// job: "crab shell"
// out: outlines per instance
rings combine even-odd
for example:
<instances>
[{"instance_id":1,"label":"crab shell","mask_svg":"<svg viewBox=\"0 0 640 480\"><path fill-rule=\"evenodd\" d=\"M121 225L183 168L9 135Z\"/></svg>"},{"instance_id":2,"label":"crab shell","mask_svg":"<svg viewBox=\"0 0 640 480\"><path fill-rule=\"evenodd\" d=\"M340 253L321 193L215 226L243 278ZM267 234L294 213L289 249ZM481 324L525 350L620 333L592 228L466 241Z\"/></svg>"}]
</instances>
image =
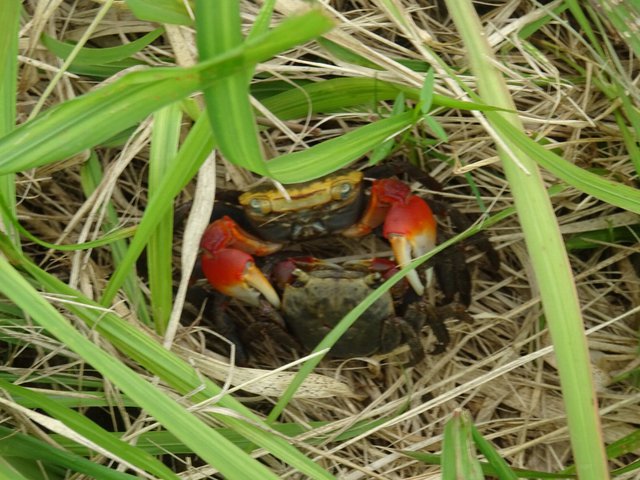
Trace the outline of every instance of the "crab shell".
<instances>
[{"instance_id":1,"label":"crab shell","mask_svg":"<svg viewBox=\"0 0 640 480\"><path fill-rule=\"evenodd\" d=\"M373 291L371 276L360 272L328 270L314 270L286 286L282 298L282 312L288 327L307 351L313 349L341 319ZM364 312L357 322L348 329L331 350L330 356L337 357L367 356L378 352L382 353L391 350L400 344L400 332L385 332L388 321L394 318L394 307L391 295L386 293Z\"/></svg>"}]
</instances>

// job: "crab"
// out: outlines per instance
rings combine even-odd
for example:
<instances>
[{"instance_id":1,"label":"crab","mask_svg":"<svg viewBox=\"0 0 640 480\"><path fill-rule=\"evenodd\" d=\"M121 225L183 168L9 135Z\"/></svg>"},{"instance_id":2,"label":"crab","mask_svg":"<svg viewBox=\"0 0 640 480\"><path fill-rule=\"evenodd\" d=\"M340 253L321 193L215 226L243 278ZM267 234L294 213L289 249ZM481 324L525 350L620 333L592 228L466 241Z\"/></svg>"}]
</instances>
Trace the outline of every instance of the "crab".
<instances>
[{"instance_id":1,"label":"crab","mask_svg":"<svg viewBox=\"0 0 640 480\"><path fill-rule=\"evenodd\" d=\"M253 306L268 305L276 312L281 312L290 331L307 350L315 346L336 323L374 288L376 274L351 266L341 267L314 260L312 269L294 263L288 283L280 281L280 294L256 263L255 257L269 257L287 245L325 236L340 235L353 238L363 237L381 226L383 237L390 243L395 263L385 267L388 272L397 265L401 267L435 247L437 236L436 223L431 209L425 200L411 192L409 185L396 178L375 179L366 194L364 175L359 171L341 171L318 180L286 187L286 193L271 186L259 186L240 195L238 199L243 215L235 220L228 215L223 215L208 226L201 240L201 268L210 285L218 292ZM404 319L395 313L394 302L390 295L384 296L371 307L362 322L357 322L333 348L332 355L341 357L366 355L375 352L386 352L404 342L411 347L413 364L424 356L418 347L418 333L426 315L426 307L411 307L424 304L425 283L415 269L406 276L415 300L402 307ZM445 334L438 335L441 345L445 338ZM432 275L427 274L426 284Z\"/></svg>"},{"instance_id":2,"label":"crab","mask_svg":"<svg viewBox=\"0 0 640 480\"><path fill-rule=\"evenodd\" d=\"M271 276L282 299L282 321L276 311L270 310L271 318L275 318L277 324L285 324L287 329L306 351L310 351L355 307L398 269L395 262L382 258L375 258L338 264L311 257L295 257L278 262L272 269ZM471 320L464 307L457 304L450 304L440 307L435 307L407 292L405 282L384 293L363 314L364 322L347 330L333 346L330 353L333 358L363 357L390 352L402 344L408 344L410 352L409 365L415 365L426 356L420 338L420 333L424 323L429 323L437 337L438 342L431 354L443 352L449 340L448 332L442 321L443 317L454 317L466 321ZM292 344L286 338L287 332L280 332L279 338L285 338L285 343Z\"/></svg>"}]
</instances>

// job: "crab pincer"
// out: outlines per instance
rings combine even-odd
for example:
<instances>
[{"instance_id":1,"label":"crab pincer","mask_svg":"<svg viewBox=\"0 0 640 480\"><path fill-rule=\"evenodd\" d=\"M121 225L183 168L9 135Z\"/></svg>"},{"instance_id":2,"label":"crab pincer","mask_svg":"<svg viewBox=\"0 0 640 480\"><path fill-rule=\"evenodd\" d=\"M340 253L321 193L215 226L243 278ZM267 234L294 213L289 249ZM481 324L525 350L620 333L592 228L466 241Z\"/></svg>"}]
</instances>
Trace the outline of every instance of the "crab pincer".
<instances>
[{"instance_id":1,"label":"crab pincer","mask_svg":"<svg viewBox=\"0 0 640 480\"><path fill-rule=\"evenodd\" d=\"M393 179L382 179L374 181L371 191L371 197L368 206L359 222L342 234L349 236L356 237L365 235L378 226L383 225L383 236L390 242L396 262L402 267L410 263L413 259L425 254L435 247L437 232L436 222L429 206L422 198L411 193L409 186L403 182ZM422 295L424 287L415 269L407 275L408 280L417 294Z\"/></svg>"},{"instance_id":2,"label":"crab pincer","mask_svg":"<svg viewBox=\"0 0 640 480\"><path fill-rule=\"evenodd\" d=\"M208 281L215 289L224 294L244 301L252 305L258 305L261 293L277 309L280 305L280 298L268 280L255 264L252 254L263 256L273 253L281 248L280 244L260 240L240 228L233 220L225 216L209 225L204 234L201 243L203 254L201 259L202 269Z\"/></svg>"}]
</instances>

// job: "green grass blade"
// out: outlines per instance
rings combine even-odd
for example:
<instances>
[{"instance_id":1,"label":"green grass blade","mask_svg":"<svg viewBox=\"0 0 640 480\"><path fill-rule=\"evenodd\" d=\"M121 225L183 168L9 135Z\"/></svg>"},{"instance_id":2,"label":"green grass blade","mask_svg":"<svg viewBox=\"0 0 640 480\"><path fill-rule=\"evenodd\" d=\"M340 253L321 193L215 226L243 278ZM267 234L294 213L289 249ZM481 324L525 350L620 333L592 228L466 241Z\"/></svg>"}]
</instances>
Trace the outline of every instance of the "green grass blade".
<instances>
[{"instance_id":1,"label":"green grass blade","mask_svg":"<svg viewBox=\"0 0 640 480\"><path fill-rule=\"evenodd\" d=\"M0 99L2 102L2 107L0 110L0 136L5 135L15 128L16 116L17 70L18 38L21 3L19 0L8 0L0 3L0 16L3 20L3 27L0 31L0 70L3 74L0 78Z\"/></svg>"},{"instance_id":2,"label":"green grass blade","mask_svg":"<svg viewBox=\"0 0 640 480\"><path fill-rule=\"evenodd\" d=\"M135 272L131 272L127 277L123 285L124 291L130 303L142 322L148 325L151 323L146 301L145 297L142 292ZM81 184L84 192L87 197L91 195L101 182L103 175L102 169L96 155L92 154L88 160L83 164L81 171ZM119 231L117 229L120 224L118 215L112 203L110 202L106 205L105 218L102 225L103 232ZM109 244L115 266L122 262L127 250L127 241L123 238L117 238ZM18 225L20 231L27 233L28 238L34 239L32 235L24 230L21 225ZM46 248L59 249L56 245L50 245ZM109 235L105 235L101 240L109 240Z\"/></svg>"},{"instance_id":3,"label":"green grass blade","mask_svg":"<svg viewBox=\"0 0 640 480\"><path fill-rule=\"evenodd\" d=\"M247 40L250 40L261 34L268 32L269 28L276 2L276 0L265 0L262 4L260 11L256 17L252 26L251 30L247 36Z\"/></svg>"},{"instance_id":4,"label":"green grass blade","mask_svg":"<svg viewBox=\"0 0 640 480\"><path fill-rule=\"evenodd\" d=\"M400 133L413 124L415 120L415 113L411 111L384 119L356 129L333 139L325 141L308 149L280 156L270 161L268 165L270 176L284 183L292 183L310 180L327 174L344 167L356 160L381 143Z\"/></svg>"},{"instance_id":5,"label":"green grass blade","mask_svg":"<svg viewBox=\"0 0 640 480\"><path fill-rule=\"evenodd\" d=\"M172 103L227 76L243 70L282 51L323 33L331 27L331 21L315 11L303 16L289 19L276 28L266 33L222 56L189 68L159 68L141 72L133 72L114 82L92 92L52 108L18 128L0 140L0 175L24 170L61 160L109 139L121 131L135 124L157 109Z\"/></svg>"},{"instance_id":6,"label":"green grass blade","mask_svg":"<svg viewBox=\"0 0 640 480\"><path fill-rule=\"evenodd\" d=\"M520 479L545 480L572 479L578 478L575 475L563 473L551 473L540 471L515 468L509 468L509 475L513 472L518 476L514 477ZM418 460L429 465L439 465L443 462L440 455L418 452L406 451L405 455ZM491 464L484 462L479 462L485 476L492 479L495 477L502 480L498 473ZM512 478L510 476L505 476L506 479Z\"/></svg>"},{"instance_id":7,"label":"green grass blade","mask_svg":"<svg viewBox=\"0 0 640 480\"><path fill-rule=\"evenodd\" d=\"M183 395L189 395L192 402L204 402L214 398L218 398L217 406L235 411L236 415L212 414L218 420L231 428L251 442L266 449L311 478L329 480L334 478L283 439L257 427L261 420L246 407L227 395L222 395L221 388L209 380L185 361L150 337L140 328L109 312L105 312L98 304L87 299L80 293L38 267L13 247L4 236L0 235L0 250L15 263L26 271L47 291L74 299L74 303L67 304L67 308L107 339L126 355ZM238 416L249 419L249 422L239 419Z\"/></svg>"},{"instance_id":8,"label":"green grass blade","mask_svg":"<svg viewBox=\"0 0 640 480\"><path fill-rule=\"evenodd\" d=\"M233 479L260 478L278 478L258 462L244 455L242 451L190 413L155 386L144 380L122 363L97 347L74 329L70 323L41 296L5 259L0 258L0 291L25 311L38 323L45 328L107 378L182 441L204 460L219 470L226 476Z\"/></svg>"},{"instance_id":9,"label":"green grass blade","mask_svg":"<svg viewBox=\"0 0 640 480\"><path fill-rule=\"evenodd\" d=\"M419 101L421 90L403 85L379 80L375 78L335 78L300 86L264 99L262 103L282 120L288 120L305 117L310 114L325 113L331 113L342 111L346 108L361 105L375 105L378 101L393 100L402 92L408 99ZM434 106L453 108L464 110L495 110L496 108L480 103L462 101L441 95L432 94L432 102Z\"/></svg>"},{"instance_id":10,"label":"green grass blade","mask_svg":"<svg viewBox=\"0 0 640 480\"><path fill-rule=\"evenodd\" d=\"M484 438L473 423L470 424L472 438L479 451L487 460L490 466L491 466L492 474L496 475L500 480L517 480L518 476L509 466L505 460L501 457L493 445L489 441Z\"/></svg>"},{"instance_id":11,"label":"green grass blade","mask_svg":"<svg viewBox=\"0 0 640 480\"><path fill-rule=\"evenodd\" d=\"M173 287L172 279L173 275L172 263L173 255L173 209L169 208L159 220L155 229L149 240L147 251L148 278L151 297L151 307L155 329L160 334L165 333L172 309ZM178 103L159 110L154 116L149 167L149 197L160 196L163 192L157 189L162 183L163 179L176 159L182 116Z\"/></svg>"},{"instance_id":12,"label":"green grass blade","mask_svg":"<svg viewBox=\"0 0 640 480\"><path fill-rule=\"evenodd\" d=\"M640 190L617 182L612 181L574 165L530 139L499 114L494 112L486 112L487 117L493 122L500 133L509 138L510 142L529 156L543 167L565 182L588 194L606 202L636 213L640 213Z\"/></svg>"},{"instance_id":13,"label":"green grass blade","mask_svg":"<svg viewBox=\"0 0 640 480\"><path fill-rule=\"evenodd\" d=\"M72 65L98 65L111 63L126 59L139 52L157 38L164 33L164 29L158 28L133 41L116 47L96 48L83 47L76 55L73 61ZM75 45L59 41L45 34L42 38L42 44L54 54L63 59L67 58L75 47Z\"/></svg>"},{"instance_id":14,"label":"green grass blade","mask_svg":"<svg viewBox=\"0 0 640 480\"><path fill-rule=\"evenodd\" d=\"M630 46L637 57L640 57L640 37L638 34L638 26L640 23L640 3L636 1L625 2L610 0L595 0L591 3L596 5L598 14L609 20L618 31L622 40L626 42Z\"/></svg>"},{"instance_id":15,"label":"green grass blade","mask_svg":"<svg viewBox=\"0 0 640 480\"><path fill-rule=\"evenodd\" d=\"M61 467L70 471L84 474L96 479L113 480L134 480L140 478L101 465L80 456L52 446L48 443L18 432L13 431L0 425L0 456L23 458L30 462L41 461L48 467ZM21 477L9 476L3 476L1 471L0 478L15 480ZM28 477L32 480L37 477ZM61 476L65 472L60 472Z\"/></svg>"},{"instance_id":16,"label":"green grass blade","mask_svg":"<svg viewBox=\"0 0 640 480\"><path fill-rule=\"evenodd\" d=\"M3 26L0 30L0 138L15 129L16 117L18 40L20 21L21 2L17 0L7 0L0 3L0 16L3 20ZM8 232L17 244L19 240L18 236L12 225L13 220L16 216L16 201L15 178L13 174L0 175L0 200L9 208L0 215L1 228Z\"/></svg>"},{"instance_id":17,"label":"green grass blade","mask_svg":"<svg viewBox=\"0 0 640 480\"><path fill-rule=\"evenodd\" d=\"M43 474L31 460L23 460L22 458L10 457L7 458L0 456L0 478L9 480L45 480L45 476ZM47 476L52 472L46 472Z\"/></svg>"},{"instance_id":18,"label":"green grass blade","mask_svg":"<svg viewBox=\"0 0 640 480\"><path fill-rule=\"evenodd\" d=\"M636 133L634 137L634 130L630 129L625 120L620 112L616 112L615 115L616 122L619 128L634 167L637 176L640 176L640 141L637 139L640 134L640 130L635 130Z\"/></svg>"},{"instance_id":19,"label":"green grass blade","mask_svg":"<svg viewBox=\"0 0 640 480\"><path fill-rule=\"evenodd\" d=\"M379 65L362 56L343 46L324 38L322 38L317 41L324 49L336 58L344 62L354 65L358 65L376 70L384 70Z\"/></svg>"},{"instance_id":20,"label":"green grass blade","mask_svg":"<svg viewBox=\"0 0 640 480\"><path fill-rule=\"evenodd\" d=\"M468 413L456 409L453 413L452 418L448 420L445 426L442 451L442 480L455 480L459 479L472 480L482 480L484 476L476 455L471 433L472 423Z\"/></svg>"},{"instance_id":21,"label":"green grass blade","mask_svg":"<svg viewBox=\"0 0 640 480\"><path fill-rule=\"evenodd\" d=\"M538 169L533 159L521 145L521 135L502 133L500 136L510 153L501 148L499 154L513 195L538 288L554 346L573 450L580 478L584 480L605 480L609 477L597 407L597 401L590 369L590 362L579 303L572 273L557 222ZM467 49L472 71L476 77L481 96L487 101L511 111L515 109L503 76L494 64L493 52L482 34L483 28L472 3L467 0L446 0L449 10ZM502 112L487 115L493 125L505 131L504 124L509 123L512 129L523 130L516 114Z\"/></svg>"},{"instance_id":22,"label":"green grass blade","mask_svg":"<svg viewBox=\"0 0 640 480\"><path fill-rule=\"evenodd\" d=\"M142 20L166 24L191 25L193 21L183 1L179 0L126 0L126 3L136 17Z\"/></svg>"},{"instance_id":23,"label":"green grass blade","mask_svg":"<svg viewBox=\"0 0 640 480\"><path fill-rule=\"evenodd\" d=\"M220 80L213 85L204 89L205 100L212 129L217 140L217 146L226 159L261 175L267 175L267 170L258 137L258 132L248 92L251 75L244 71L240 71ZM196 19L198 51L201 60L208 60L240 46L243 41L241 31L240 11L238 1L212 2L208 0L197 0L196 5Z\"/></svg>"},{"instance_id":24,"label":"green grass blade","mask_svg":"<svg viewBox=\"0 0 640 480\"><path fill-rule=\"evenodd\" d=\"M604 58L605 56L604 51L590 23L582 9L581 3L576 0L565 0L565 2L568 6L571 13L579 25L581 31L588 39L591 45L600 57Z\"/></svg>"},{"instance_id":25,"label":"green grass blade","mask_svg":"<svg viewBox=\"0 0 640 480\"><path fill-rule=\"evenodd\" d=\"M126 279L159 223L173 207L173 200L184 187L193 177L213 148L214 144L207 116L202 115L191 129L174 160L155 190L157 193L150 198L135 235L131 241L125 257L115 270L104 291L101 301L102 305L109 305L113 300Z\"/></svg>"},{"instance_id":26,"label":"green grass blade","mask_svg":"<svg viewBox=\"0 0 640 480\"><path fill-rule=\"evenodd\" d=\"M71 409L58 404L56 399L51 399L44 395L26 388L15 385L0 379L0 387L14 398L19 398L27 400L54 418L60 421L80 435L128 463L144 471L163 479L176 479L180 478L161 462L144 451L122 441L97 425L83 415Z\"/></svg>"}]
</instances>

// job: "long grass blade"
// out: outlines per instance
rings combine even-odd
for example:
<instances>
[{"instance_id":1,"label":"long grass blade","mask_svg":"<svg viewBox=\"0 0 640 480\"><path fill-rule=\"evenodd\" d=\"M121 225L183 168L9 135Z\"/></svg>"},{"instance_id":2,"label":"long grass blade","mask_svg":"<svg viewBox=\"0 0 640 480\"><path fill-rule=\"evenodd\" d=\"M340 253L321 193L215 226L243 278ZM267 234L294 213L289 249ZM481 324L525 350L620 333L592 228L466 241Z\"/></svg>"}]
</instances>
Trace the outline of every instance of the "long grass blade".
<instances>
[{"instance_id":1,"label":"long grass blade","mask_svg":"<svg viewBox=\"0 0 640 480\"><path fill-rule=\"evenodd\" d=\"M285 440L271 434L263 428L256 427L262 421L246 407L228 395L223 395L221 388L206 378L192 366L145 333L139 326L135 326L110 312L106 312L97 303L90 300L58 279L42 270L25 257L8 242L6 236L0 236L0 249L14 264L19 265L41 285L46 291L74 299L74 303L68 304L67 308L102 335L127 356L160 378L183 395L189 395L192 402L206 402L217 397L217 405L238 415L211 414L216 418L253 443L266 449L303 473L314 479L333 479L334 477L303 455ZM237 415L249 420L238 419ZM138 397L132 397L136 402Z\"/></svg>"},{"instance_id":2,"label":"long grass blade","mask_svg":"<svg viewBox=\"0 0 640 480\"><path fill-rule=\"evenodd\" d=\"M572 444L580 478L584 480L604 480L609 478L606 455L604 451L593 381L589 367L590 362L578 298L571 269L553 210L534 160L518 143L519 135L502 134L501 139L510 151L498 150L512 192L532 264L555 349ZM483 29L472 3L467 0L447 0L449 10L467 48L471 67L477 79L480 94L486 101L512 111L515 107L507 89L504 78L494 64L493 53L482 33ZM487 117L495 124L509 123L522 131L519 119L515 114L501 112ZM494 117L500 117L501 122L496 122Z\"/></svg>"},{"instance_id":3,"label":"long grass blade","mask_svg":"<svg viewBox=\"0 0 640 480\"><path fill-rule=\"evenodd\" d=\"M241 70L220 80L213 85L204 89L205 99L212 129L217 140L217 147L229 161L265 176L267 172L258 136L258 132L249 96L249 85L252 69ZM212 2L205 0L197 0L196 7L197 42L201 61L219 56L240 46L242 42L239 1Z\"/></svg>"},{"instance_id":4,"label":"long grass blade","mask_svg":"<svg viewBox=\"0 0 640 480\"><path fill-rule=\"evenodd\" d=\"M158 221L147 247L147 262L153 324L157 332L162 335L166 330L172 309L173 287L173 209L169 208ZM178 104L173 104L158 111L154 116L149 167L149 197L161 196L163 192L157 189L162 183L164 176L170 171L177 154L182 115Z\"/></svg>"},{"instance_id":5,"label":"long grass blade","mask_svg":"<svg viewBox=\"0 0 640 480\"><path fill-rule=\"evenodd\" d=\"M3 20L3 26L0 30L0 137L6 135L15 128L16 120L18 39L21 4L20 0L8 0L0 3L0 16ZM0 228L9 233L15 242L19 243L19 237L12 224L12 220L16 217L16 201L15 176L9 172L0 176L0 196L4 205L8 206L8 211L3 211L0 215Z\"/></svg>"},{"instance_id":6,"label":"long grass blade","mask_svg":"<svg viewBox=\"0 0 640 480\"><path fill-rule=\"evenodd\" d=\"M114 456L142 470L163 479L172 479L177 480L179 477L160 461L147 453L119 439L100 427L83 415L72 409L60 405L56 399L50 399L45 395L36 391L12 384L0 378L0 387L20 402L24 400L28 401L63 423L75 432L104 449Z\"/></svg>"},{"instance_id":7,"label":"long grass blade","mask_svg":"<svg viewBox=\"0 0 640 480\"><path fill-rule=\"evenodd\" d=\"M28 313L37 322L53 334L68 347L83 358L168 429L203 459L221 471L226 477L239 479L254 478L278 478L256 461L244 456L241 450L199 420L155 386L144 380L122 363L100 349L74 329L72 325L39 294L4 258L0 258L0 291Z\"/></svg>"},{"instance_id":8,"label":"long grass blade","mask_svg":"<svg viewBox=\"0 0 640 480\"><path fill-rule=\"evenodd\" d=\"M69 453L63 449L56 448L45 442L24 434L10 430L4 426L0 426L0 454L4 457L23 458L32 465L35 460L40 461L48 468L62 467L74 472L82 473L96 479L113 480L134 480L140 478L104 466L78 455L74 453ZM27 478L31 480L38 477L34 475L27 477L20 477L14 473L1 476L6 473L3 469L0 473L0 478L15 480L22 478Z\"/></svg>"},{"instance_id":9,"label":"long grass blade","mask_svg":"<svg viewBox=\"0 0 640 480\"><path fill-rule=\"evenodd\" d=\"M133 72L114 82L90 93L50 109L33 120L22 125L0 140L0 175L17 172L62 160L83 150L97 145L138 122L156 110L184 98L195 91L206 87L227 76L243 70L282 51L312 38L327 31L333 25L327 18L316 12L311 12L303 16L289 19L274 29L221 56L189 68L159 68L141 72ZM104 111L109 111L108 117L103 116Z\"/></svg>"},{"instance_id":10,"label":"long grass blade","mask_svg":"<svg viewBox=\"0 0 640 480\"><path fill-rule=\"evenodd\" d=\"M138 278L132 270L123 284L123 289L130 303L141 321L146 324L151 323L146 301L138 282ZM92 154L81 169L81 184L86 196L89 197L95 190L101 182L103 175L102 169L96 155ZM123 229L117 230L120 223L115 207L110 201L106 207L104 220L102 224L102 230L106 233L100 241L110 240L109 232L113 231L123 233ZM110 248L112 257L115 265L120 265L127 251L127 243L125 238L116 238L108 244ZM34 241L34 237L19 224L17 224L18 231ZM47 244L42 246L55 250L62 249L58 245ZM71 245L75 247L83 246L88 249L87 243L82 245ZM91 249L102 245L92 245ZM38 243L42 244L39 239L35 239Z\"/></svg>"},{"instance_id":11,"label":"long grass blade","mask_svg":"<svg viewBox=\"0 0 640 480\"><path fill-rule=\"evenodd\" d=\"M415 113L410 111L369 124L330 140L325 141L306 150L283 155L274 159L268 163L269 173L275 178L284 183L292 183L305 181L320 177L350 164L381 143L410 127L416 119Z\"/></svg>"}]
</instances>

